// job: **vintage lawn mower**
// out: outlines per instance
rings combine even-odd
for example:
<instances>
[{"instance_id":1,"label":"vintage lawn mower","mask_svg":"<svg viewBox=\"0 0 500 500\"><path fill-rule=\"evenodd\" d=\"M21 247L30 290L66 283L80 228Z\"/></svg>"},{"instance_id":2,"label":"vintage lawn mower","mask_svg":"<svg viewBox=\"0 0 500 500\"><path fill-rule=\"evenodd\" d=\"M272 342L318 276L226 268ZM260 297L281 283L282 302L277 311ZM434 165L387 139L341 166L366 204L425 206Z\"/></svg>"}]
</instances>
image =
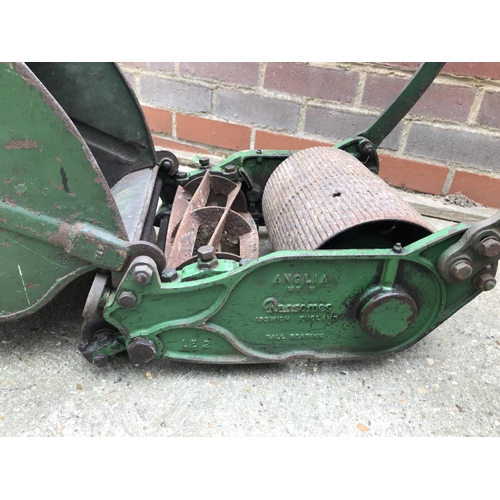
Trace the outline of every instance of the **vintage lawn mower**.
<instances>
[{"instance_id":1,"label":"vintage lawn mower","mask_svg":"<svg viewBox=\"0 0 500 500\"><path fill-rule=\"evenodd\" d=\"M14 320L39 310L77 276L96 271L84 310L80 351L89 362L102 367L115 355L125 350L134 364L162 358L209 363L283 362L301 358L316 360L370 358L401 350L416 343L480 293L493 289L500 251L500 213L477 224L462 223L434 233L420 215L406 204L378 176L377 147L431 84L444 63L424 63L398 97L367 130L332 147L317 147L301 151L251 150L235 153L214 167L205 158L192 170L179 169L178 159L168 151L156 152L139 103L117 66L110 63L3 63L0 69L0 285L0 321ZM258 232L265 226L274 252L262 256Z\"/></svg>"}]
</instances>

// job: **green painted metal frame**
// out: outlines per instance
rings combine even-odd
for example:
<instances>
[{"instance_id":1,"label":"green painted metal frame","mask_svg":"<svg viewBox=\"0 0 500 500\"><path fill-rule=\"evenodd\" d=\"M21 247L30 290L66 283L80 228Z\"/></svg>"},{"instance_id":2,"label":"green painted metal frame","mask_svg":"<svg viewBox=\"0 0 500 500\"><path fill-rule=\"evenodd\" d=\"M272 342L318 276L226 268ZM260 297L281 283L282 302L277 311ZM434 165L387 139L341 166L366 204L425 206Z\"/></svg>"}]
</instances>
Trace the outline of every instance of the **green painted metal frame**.
<instances>
[{"instance_id":1,"label":"green painted metal frame","mask_svg":"<svg viewBox=\"0 0 500 500\"><path fill-rule=\"evenodd\" d=\"M80 66L62 62L54 66L31 65L38 77L21 63L0 68L0 107L5 118L0 125L3 191L0 201L0 244L2 255L1 284L15 293L0 298L0 320L16 319L41 307L74 277L97 268L112 271L113 279L101 298L102 315L113 329L85 341L80 348L89 361L106 358L124 350L139 338L153 343L157 357L200 362L225 363L275 362L304 357L315 359L374 357L405 348L415 343L480 293L471 278L460 281L443 279L442 256L462 238L469 226L463 223L396 250L279 251L249 263L221 258L213 269L201 269L196 262L183 267L173 282L161 282L162 260L145 260L144 255L155 256L150 244L129 242L108 185L127 172L154 165L157 160L134 95L124 111L134 117L137 136L129 136L121 131L119 117L108 122L92 114L101 101L108 111L118 104L109 93L103 99L83 83L83 76L95 70L121 89L118 95L131 92L114 66ZM371 127L334 147L345 149L373 171L378 172L377 147L429 86L444 63L424 63L407 87ZM223 174L227 165L236 166L252 214L260 224L264 223L260 198L271 173L294 151L254 150L235 153L211 170ZM376 297L406 290L416 302L417 314L407 326L408 306L395 302L370 319L369 329L359 319ZM88 144L100 155L104 167L114 144L140 144L119 173L109 169L106 182ZM160 169L163 202L170 203L178 180L164 169ZM154 278L142 285L133 279L135 257L149 266ZM64 75L73 74L73 87L88 95L80 104L58 79ZM117 300L124 291L133 294L137 300L126 307ZM191 171L182 182L205 174L205 169Z\"/></svg>"}]
</instances>

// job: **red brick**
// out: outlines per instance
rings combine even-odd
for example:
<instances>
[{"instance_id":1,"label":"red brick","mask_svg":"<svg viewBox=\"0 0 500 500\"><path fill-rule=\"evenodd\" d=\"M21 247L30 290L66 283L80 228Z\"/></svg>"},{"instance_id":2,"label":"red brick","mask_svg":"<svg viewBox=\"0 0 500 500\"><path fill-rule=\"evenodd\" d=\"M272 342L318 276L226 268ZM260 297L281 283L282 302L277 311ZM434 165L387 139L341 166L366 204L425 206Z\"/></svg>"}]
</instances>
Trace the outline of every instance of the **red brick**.
<instances>
[{"instance_id":1,"label":"red brick","mask_svg":"<svg viewBox=\"0 0 500 500\"><path fill-rule=\"evenodd\" d=\"M411 110L410 113L422 116L458 121L466 121L475 97L475 89L468 87L462 86L433 83ZM362 100L362 104L382 108L387 107L405 86L408 80L404 78L377 74L368 74Z\"/></svg>"},{"instance_id":2,"label":"red brick","mask_svg":"<svg viewBox=\"0 0 500 500\"><path fill-rule=\"evenodd\" d=\"M250 140L251 130L248 126L239 125L193 116L177 114L176 118L177 136L178 138L234 150L248 149L250 146Z\"/></svg>"},{"instance_id":3,"label":"red brick","mask_svg":"<svg viewBox=\"0 0 500 500\"><path fill-rule=\"evenodd\" d=\"M359 79L359 75L357 72L331 68L316 67L299 63L268 63L266 69L264 87L270 89L297 95L349 103L353 101L357 91L357 86Z\"/></svg>"},{"instance_id":4,"label":"red brick","mask_svg":"<svg viewBox=\"0 0 500 500\"><path fill-rule=\"evenodd\" d=\"M166 139L153 135L153 141L155 146L166 147L164 148L180 151L197 153L208 154L212 154L208 150L203 148L184 144L170 139Z\"/></svg>"},{"instance_id":5,"label":"red brick","mask_svg":"<svg viewBox=\"0 0 500 500\"><path fill-rule=\"evenodd\" d=\"M332 144L324 142L289 136L287 135L272 133L258 130L256 131L255 144L255 148L264 149L291 150L300 150L318 146L332 146Z\"/></svg>"},{"instance_id":6,"label":"red brick","mask_svg":"<svg viewBox=\"0 0 500 500\"><path fill-rule=\"evenodd\" d=\"M120 64L150 71L160 71L168 73L174 73L174 62L124 62Z\"/></svg>"},{"instance_id":7,"label":"red brick","mask_svg":"<svg viewBox=\"0 0 500 500\"><path fill-rule=\"evenodd\" d=\"M150 130L155 132L162 133L169 135L173 134L172 133L172 111L167 110L152 108L146 106L142 106L143 111L145 115Z\"/></svg>"},{"instance_id":8,"label":"red brick","mask_svg":"<svg viewBox=\"0 0 500 500\"><path fill-rule=\"evenodd\" d=\"M496 208L500 208L500 178L495 178L485 175L457 170L455 174L449 192L451 194L459 192L473 200L484 205Z\"/></svg>"},{"instance_id":9,"label":"red brick","mask_svg":"<svg viewBox=\"0 0 500 500\"><path fill-rule=\"evenodd\" d=\"M180 64L180 71L181 75L191 77L203 79L207 79L247 86L257 86L259 75L259 62L253 62L189 62Z\"/></svg>"},{"instance_id":10,"label":"red brick","mask_svg":"<svg viewBox=\"0 0 500 500\"><path fill-rule=\"evenodd\" d=\"M484 94L478 116L477 121L479 124L484 125L500 128L500 92L496 92L486 91Z\"/></svg>"},{"instance_id":11,"label":"red brick","mask_svg":"<svg viewBox=\"0 0 500 500\"><path fill-rule=\"evenodd\" d=\"M441 72L443 73L456 75L499 80L500 78L500 63L496 62L447 62ZM421 63L395 62L390 63L380 63L382 64L397 67L404 69L410 69L414 70L418 68Z\"/></svg>"},{"instance_id":12,"label":"red brick","mask_svg":"<svg viewBox=\"0 0 500 500\"><path fill-rule=\"evenodd\" d=\"M362 100L362 104L365 105L381 108L385 108L389 105L405 86L408 80L409 79L398 77L376 74L368 74L366 80L363 92Z\"/></svg>"},{"instance_id":13,"label":"red brick","mask_svg":"<svg viewBox=\"0 0 500 500\"><path fill-rule=\"evenodd\" d=\"M499 80L500 78L500 63L496 62L449 62L443 67L443 72L452 74Z\"/></svg>"},{"instance_id":14,"label":"red brick","mask_svg":"<svg viewBox=\"0 0 500 500\"><path fill-rule=\"evenodd\" d=\"M446 167L424 163L406 159L392 157L385 155L380 155L380 170L379 175L383 179L390 185L398 187L404 187L415 191L432 194L441 194L442 189L449 169Z\"/></svg>"}]
</instances>

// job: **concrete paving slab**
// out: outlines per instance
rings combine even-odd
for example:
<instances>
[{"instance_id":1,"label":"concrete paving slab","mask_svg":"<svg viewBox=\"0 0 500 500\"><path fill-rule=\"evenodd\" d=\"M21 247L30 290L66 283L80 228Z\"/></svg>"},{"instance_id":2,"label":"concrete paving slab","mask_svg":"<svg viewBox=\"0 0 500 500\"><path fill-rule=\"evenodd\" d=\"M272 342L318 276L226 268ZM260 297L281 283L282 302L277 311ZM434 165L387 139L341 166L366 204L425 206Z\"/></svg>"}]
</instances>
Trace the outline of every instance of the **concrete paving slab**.
<instances>
[{"instance_id":1,"label":"concrete paving slab","mask_svg":"<svg viewBox=\"0 0 500 500\"><path fill-rule=\"evenodd\" d=\"M161 361L139 366L120 356L104 369L93 368L77 350L82 309L92 280L87 276L76 281L45 308L32 316L13 322L0 324L0 436L376 436L500 436L500 287L483 294L412 348L377 361L312 363L304 361L278 365L210 366Z\"/></svg>"}]
</instances>

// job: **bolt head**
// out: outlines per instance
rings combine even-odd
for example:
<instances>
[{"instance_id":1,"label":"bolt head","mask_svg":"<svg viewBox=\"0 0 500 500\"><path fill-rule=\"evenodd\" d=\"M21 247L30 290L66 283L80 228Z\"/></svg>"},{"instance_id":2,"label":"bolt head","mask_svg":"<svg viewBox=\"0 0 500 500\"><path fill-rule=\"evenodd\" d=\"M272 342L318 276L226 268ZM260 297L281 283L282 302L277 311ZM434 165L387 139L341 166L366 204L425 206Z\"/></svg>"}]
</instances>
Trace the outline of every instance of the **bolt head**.
<instances>
[{"instance_id":1,"label":"bolt head","mask_svg":"<svg viewBox=\"0 0 500 500\"><path fill-rule=\"evenodd\" d=\"M235 165L226 165L223 170L224 170L225 173L235 173L237 170Z\"/></svg>"},{"instance_id":2,"label":"bolt head","mask_svg":"<svg viewBox=\"0 0 500 500\"><path fill-rule=\"evenodd\" d=\"M146 363L154 359L157 353L155 344L152 340L139 337L130 342L127 348L127 351L132 362L137 363Z\"/></svg>"},{"instance_id":3,"label":"bolt head","mask_svg":"<svg viewBox=\"0 0 500 500\"><path fill-rule=\"evenodd\" d=\"M118 299L118 303L121 307L125 308L129 308L134 306L135 305L137 301L137 297L136 296L133 292L129 291L122 291L119 296Z\"/></svg>"},{"instance_id":4,"label":"bolt head","mask_svg":"<svg viewBox=\"0 0 500 500\"><path fill-rule=\"evenodd\" d=\"M107 355L103 354L97 354L93 359L93 364L98 367L101 368L106 366L109 362L109 358Z\"/></svg>"},{"instance_id":5,"label":"bolt head","mask_svg":"<svg viewBox=\"0 0 500 500\"><path fill-rule=\"evenodd\" d=\"M475 284L476 288L482 291L489 291L493 289L496 285L496 280L490 273L486 272L478 275L475 280L474 284Z\"/></svg>"},{"instance_id":6,"label":"bolt head","mask_svg":"<svg viewBox=\"0 0 500 500\"><path fill-rule=\"evenodd\" d=\"M473 268L468 262L464 261L459 261L451 266L450 272L451 276L460 281L466 280L472 276L473 272Z\"/></svg>"},{"instance_id":7,"label":"bolt head","mask_svg":"<svg viewBox=\"0 0 500 500\"><path fill-rule=\"evenodd\" d=\"M215 257L215 250L213 246L209 245L206 245L199 247L197 251L197 254L200 260L204 262L207 262L211 260Z\"/></svg>"},{"instance_id":8,"label":"bolt head","mask_svg":"<svg viewBox=\"0 0 500 500\"><path fill-rule=\"evenodd\" d=\"M162 282L172 282L178 279L179 276L175 268L166 268L161 274L161 278Z\"/></svg>"},{"instance_id":9,"label":"bolt head","mask_svg":"<svg viewBox=\"0 0 500 500\"><path fill-rule=\"evenodd\" d=\"M147 265L141 264L136 266L135 265L132 275L133 279L137 284L141 285L145 285L150 283L153 275L153 272Z\"/></svg>"},{"instance_id":10,"label":"bolt head","mask_svg":"<svg viewBox=\"0 0 500 500\"><path fill-rule=\"evenodd\" d=\"M488 257L492 258L500 256L500 243L497 238L493 237L489 237L482 240L479 244L477 249L479 254Z\"/></svg>"},{"instance_id":11,"label":"bolt head","mask_svg":"<svg viewBox=\"0 0 500 500\"><path fill-rule=\"evenodd\" d=\"M205 167L205 168L209 166L210 164L210 159L207 157L202 157L199 159L199 163L201 167Z\"/></svg>"}]
</instances>

